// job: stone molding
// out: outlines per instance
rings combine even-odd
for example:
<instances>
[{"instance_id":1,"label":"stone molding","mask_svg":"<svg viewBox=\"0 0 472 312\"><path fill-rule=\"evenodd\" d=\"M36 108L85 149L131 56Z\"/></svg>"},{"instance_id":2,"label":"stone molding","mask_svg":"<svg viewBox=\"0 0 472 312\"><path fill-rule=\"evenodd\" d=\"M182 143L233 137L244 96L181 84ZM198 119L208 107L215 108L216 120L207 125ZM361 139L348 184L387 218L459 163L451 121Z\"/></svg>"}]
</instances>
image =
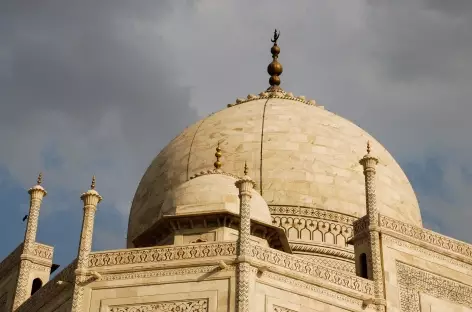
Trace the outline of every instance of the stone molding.
<instances>
[{"instance_id":1,"label":"stone molding","mask_svg":"<svg viewBox=\"0 0 472 312\"><path fill-rule=\"evenodd\" d=\"M265 99L269 99L273 98L284 99L300 102L307 105L314 106L321 108L324 106L320 106L313 100L307 100L304 96L300 96L296 97L290 92L284 92L286 91L278 92L269 92L265 91L258 94L259 95L250 94L245 98L238 98L235 103L229 104L226 106L230 107L241 104L256 100Z\"/></svg>"},{"instance_id":2,"label":"stone molding","mask_svg":"<svg viewBox=\"0 0 472 312\"><path fill-rule=\"evenodd\" d=\"M344 250L337 246L333 246L339 248L334 248L331 246L316 244L292 243L291 243L290 244L291 250L297 253L304 253L309 254L313 253L317 254L324 255L341 258L353 261L355 258L354 253L348 249Z\"/></svg>"},{"instance_id":3,"label":"stone molding","mask_svg":"<svg viewBox=\"0 0 472 312\"><path fill-rule=\"evenodd\" d=\"M383 230L388 230L402 235L402 239L421 246L427 248L444 253L451 254L455 254L460 256L464 262L472 264L472 245L460 241L434 232L433 231L418 227L381 215L380 218L380 225ZM387 231L386 234L390 234Z\"/></svg>"},{"instance_id":4,"label":"stone molding","mask_svg":"<svg viewBox=\"0 0 472 312\"><path fill-rule=\"evenodd\" d=\"M116 306L112 306L108 308L110 312L208 312L208 299L194 299L193 300L173 301L167 302L163 302L140 304L136 305Z\"/></svg>"},{"instance_id":5,"label":"stone molding","mask_svg":"<svg viewBox=\"0 0 472 312\"><path fill-rule=\"evenodd\" d=\"M406 264L396 260L397 274L401 311L404 312L421 312L420 301L420 293L424 293L439 299L450 301L467 307L472 308L472 287L468 285L464 284Z\"/></svg>"},{"instance_id":6,"label":"stone molding","mask_svg":"<svg viewBox=\"0 0 472 312\"><path fill-rule=\"evenodd\" d=\"M167 269L153 270L140 271L136 272L116 273L110 273L103 275L101 280L106 281L126 280L130 280L140 278L149 278L169 276L178 276L194 274L205 274L219 271L220 272L227 272L236 270L236 266L230 264L224 269L222 269L218 266L211 266L189 267Z\"/></svg>"},{"instance_id":7,"label":"stone molding","mask_svg":"<svg viewBox=\"0 0 472 312\"><path fill-rule=\"evenodd\" d=\"M276 205L269 205L269 208L271 215L289 215L295 217L309 217L336 222L349 225L353 225L358 218L353 216L333 211L323 209L304 206L277 205Z\"/></svg>"}]
</instances>

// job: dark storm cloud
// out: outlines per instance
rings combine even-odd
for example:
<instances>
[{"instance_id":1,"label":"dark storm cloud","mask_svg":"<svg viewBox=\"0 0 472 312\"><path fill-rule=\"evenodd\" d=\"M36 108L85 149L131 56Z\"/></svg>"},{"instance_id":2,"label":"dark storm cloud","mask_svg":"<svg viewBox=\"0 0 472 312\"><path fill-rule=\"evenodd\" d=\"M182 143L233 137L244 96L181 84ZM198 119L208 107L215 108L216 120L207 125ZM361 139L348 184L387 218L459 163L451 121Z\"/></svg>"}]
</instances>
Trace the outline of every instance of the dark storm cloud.
<instances>
[{"instance_id":1,"label":"dark storm cloud","mask_svg":"<svg viewBox=\"0 0 472 312\"><path fill-rule=\"evenodd\" d=\"M169 140L198 117L223 108L238 97L264 90L267 86L266 66L270 61L270 37L275 27L282 30L280 59L284 67L281 84L286 90L315 99L327 108L354 121L374 135L402 162L410 161L416 164L411 170L422 172L431 157L443 160L441 180L454 189L455 203L449 203L420 187L422 202L436 219L444 212L442 204L453 205L457 218L443 223L443 227L452 229L454 222L464 222L470 183L461 176L459 168L471 163L470 132L472 65L471 11L469 1L402 0L361 1L187 1L40 1L29 3L8 0L0 3L0 106L0 138L5 147L0 154L0 162L23 186L30 186L37 171L47 166L45 177L51 196L50 209L69 210L67 198L53 199L54 194L72 196L70 202L76 203L78 194L88 186L93 172L97 175L97 185L110 209L117 209L125 220L139 178L151 160ZM96 228L106 238L114 235L103 217ZM472 237L469 230L459 230L452 233L458 237Z\"/></svg>"}]
</instances>

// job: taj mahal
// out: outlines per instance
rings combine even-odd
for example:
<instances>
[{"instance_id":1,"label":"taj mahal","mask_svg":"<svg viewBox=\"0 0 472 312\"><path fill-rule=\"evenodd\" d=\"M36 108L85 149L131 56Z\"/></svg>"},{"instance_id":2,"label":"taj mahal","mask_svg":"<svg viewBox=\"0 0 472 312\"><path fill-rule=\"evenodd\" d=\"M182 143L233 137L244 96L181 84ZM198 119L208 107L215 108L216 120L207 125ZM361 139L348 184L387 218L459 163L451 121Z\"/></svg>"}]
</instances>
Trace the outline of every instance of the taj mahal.
<instances>
[{"instance_id":1,"label":"taj mahal","mask_svg":"<svg viewBox=\"0 0 472 312\"><path fill-rule=\"evenodd\" d=\"M234 312L364 312L377 311L400 312L472 312L472 245L423 228L418 199L405 173L386 149L363 129L324 108L315 101L284 90L281 83L282 66L279 62L279 34L276 30L272 39L272 62L268 65L269 87L265 90L239 99L181 131L153 160L138 185L130 210L126 249L91 251L95 215L100 213L100 180L93 177L90 189L79 196L83 203L83 219L76 259L51 278L58 266L53 263L54 247L36 241L40 208L47 193L42 175L29 191L30 203L24 239L0 264L0 312Z\"/></svg>"}]
</instances>

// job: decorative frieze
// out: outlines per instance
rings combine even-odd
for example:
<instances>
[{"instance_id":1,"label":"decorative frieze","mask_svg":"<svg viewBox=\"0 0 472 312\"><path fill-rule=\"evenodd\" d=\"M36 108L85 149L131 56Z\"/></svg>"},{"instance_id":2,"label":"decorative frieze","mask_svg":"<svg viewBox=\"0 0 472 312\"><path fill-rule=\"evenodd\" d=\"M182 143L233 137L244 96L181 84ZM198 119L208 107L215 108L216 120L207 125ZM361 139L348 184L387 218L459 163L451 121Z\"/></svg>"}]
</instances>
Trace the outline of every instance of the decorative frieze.
<instances>
[{"instance_id":1,"label":"decorative frieze","mask_svg":"<svg viewBox=\"0 0 472 312\"><path fill-rule=\"evenodd\" d=\"M35 242L33 248L33 255L40 258L48 260L52 260L53 256L54 247L42 244Z\"/></svg>"},{"instance_id":2,"label":"decorative frieze","mask_svg":"<svg viewBox=\"0 0 472 312\"><path fill-rule=\"evenodd\" d=\"M396 263L397 273L397 277L399 288L400 304L402 312L421 312L420 301L420 293L424 293L434 297L456 303L467 307L472 308L472 287L468 285L425 271L398 261Z\"/></svg>"},{"instance_id":3,"label":"decorative frieze","mask_svg":"<svg viewBox=\"0 0 472 312\"><path fill-rule=\"evenodd\" d=\"M286 215L302 217L310 217L323 220L332 221L353 226L352 225L359 218L348 215L333 211L317 208L300 206L278 205L269 205L271 215Z\"/></svg>"},{"instance_id":4,"label":"decorative frieze","mask_svg":"<svg viewBox=\"0 0 472 312\"><path fill-rule=\"evenodd\" d=\"M323 246L319 244L291 243L290 246L292 250L297 253L310 253L315 254L326 255L332 257L338 257L349 260L354 260L354 254L352 249L346 249L344 250L340 248L335 248L338 246Z\"/></svg>"},{"instance_id":5,"label":"decorative frieze","mask_svg":"<svg viewBox=\"0 0 472 312\"><path fill-rule=\"evenodd\" d=\"M331 268L342 271L347 272L354 275L356 274L355 265L355 263L342 260L333 259L333 258L315 256L313 255L307 255L297 254L298 257L301 257L305 259L314 263L315 264Z\"/></svg>"},{"instance_id":6,"label":"decorative frieze","mask_svg":"<svg viewBox=\"0 0 472 312\"><path fill-rule=\"evenodd\" d=\"M118 306L110 307L109 310L111 312L208 312L208 299L194 299L192 300L175 301L167 302L150 303L134 305Z\"/></svg>"}]
</instances>

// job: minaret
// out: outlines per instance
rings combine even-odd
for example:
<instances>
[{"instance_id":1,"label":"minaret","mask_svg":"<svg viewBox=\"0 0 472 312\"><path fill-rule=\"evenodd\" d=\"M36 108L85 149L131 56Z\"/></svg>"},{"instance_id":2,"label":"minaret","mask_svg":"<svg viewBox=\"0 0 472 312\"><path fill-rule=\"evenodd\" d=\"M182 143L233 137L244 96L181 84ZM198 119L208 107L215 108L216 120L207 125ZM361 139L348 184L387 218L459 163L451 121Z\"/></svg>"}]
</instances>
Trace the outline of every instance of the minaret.
<instances>
[{"instance_id":1,"label":"minaret","mask_svg":"<svg viewBox=\"0 0 472 312\"><path fill-rule=\"evenodd\" d=\"M273 60L268 66L267 70L269 75L271 76L269 80L270 87L267 90L267 92L278 92L282 91L280 86L281 82L280 77L283 71L283 67L278 61L278 56L280 53L280 48L277 44L278 38L279 40L280 33L275 30L273 38L271 40L273 43L271 50Z\"/></svg>"},{"instance_id":2,"label":"minaret","mask_svg":"<svg viewBox=\"0 0 472 312\"><path fill-rule=\"evenodd\" d=\"M72 305L72 311L75 312L81 311L84 289L83 283L87 281L89 277L88 266L88 261L92 246L92 241L95 215L98 203L103 199L95 189L95 175L92 179L91 189L84 193L80 197L83 202L83 217L80 241L79 244L76 269L75 273L76 275L75 282Z\"/></svg>"},{"instance_id":3,"label":"minaret","mask_svg":"<svg viewBox=\"0 0 472 312\"><path fill-rule=\"evenodd\" d=\"M37 180L37 184L28 190L30 197L30 202L29 213L27 217L27 222L19 271L15 295L13 305L13 311L17 309L23 302L27 300L31 293L30 291L32 282L31 273L32 264L35 262L34 252L36 240L40 207L43 199L47 194L46 190L41 186L42 180L42 173L40 173Z\"/></svg>"},{"instance_id":4,"label":"minaret","mask_svg":"<svg viewBox=\"0 0 472 312\"><path fill-rule=\"evenodd\" d=\"M236 185L239 189L240 205L240 214L239 237L237 246L238 262L237 296L237 312L250 312L250 301L249 303L250 291L251 266L248 260L250 249L250 221L251 223L250 214L250 201L252 196L251 192L255 186L255 182L248 175L248 168L245 162L244 177L237 181Z\"/></svg>"},{"instance_id":5,"label":"minaret","mask_svg":"<svg viewBox=\"0 0 472 312\"><path fill-rule=\"evenodd\" d=\"M371 154L370 141L367 144L367 154L360 160L360 164L363 166L365 179L366 213L367 211L368 226L367 241L368 245L367 260L367 266L368 276L374 283L374 303L377 307L377 311L385 311L385 303L384 280L382 264L382 258L380 246L379 218L379 214L376 201L376 166L378 163L378 159Z\"/></svg>"},{"instance_id":6,"label":"minaret","mask_svg":"<svg viewBox=\"0 0 472 312\"><path fill-rule=\"evenodd\" d=\"M363 170L365 179L365 185L366 207L366 211L371 225L378 224L378 211L376 201L376 189L375 182L376 170L376 166L378 163L378 159L371 155L371 148L369 140L367 143L367 154L358 162L363 166Z\"/></svg>"}]
</instances>

